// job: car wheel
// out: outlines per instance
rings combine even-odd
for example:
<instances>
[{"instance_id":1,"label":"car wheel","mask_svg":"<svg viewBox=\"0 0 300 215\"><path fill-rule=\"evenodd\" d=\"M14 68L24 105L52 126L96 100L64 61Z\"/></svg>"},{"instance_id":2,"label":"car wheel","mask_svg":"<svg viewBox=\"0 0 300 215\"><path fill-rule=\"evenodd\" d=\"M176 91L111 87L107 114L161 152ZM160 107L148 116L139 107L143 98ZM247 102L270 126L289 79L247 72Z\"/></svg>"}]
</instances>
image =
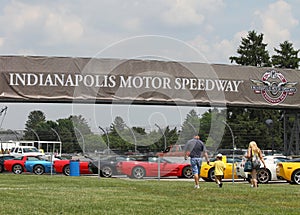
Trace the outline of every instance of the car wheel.
<instances>
[{"instance_id":1,"label":"car wheel","mask_svg":"<svg viewBox=\"0 0 300 215\"><path fill-rule=\"evenodd\" d=\"M300 185L300 170L296 170L293 174L292 177L292 181L297 184Z\"/></svg>"},{"instance_id":2,"label":"car wheel","mask_svg":"<svg viewBox=\"0 0 300 215\"><path fill-rule=\"evenodd\" d=\"M101 175L102 177L106 177L107 178L112 177L112 175L113 171L112 171L111 167L107 166L104 166L101 170Z\"/></svg>"},{"instance_id":3,"label":"car wheel","mask_svg":"<svg viewBox=\"0 0 300 215\"><path fill-rule=\"evenodd\" d=\"M44 166L39 164L37 165L35 165L33 169L33 173L37 175L41 175L44 174L45 170Z\"/></svg>"},{"instance_id":4,"label":"car wheel","mask_svg":"<svg viewBox=\"0 0 300 215\"><path fill-rule=\"evenodd\" d=\"M211 181L215 181L215 168L211 168L208 173L208 179Z\"/></svg>"},{"instance_id":5,"label":"car wheel","mask_svg":"<svg viewBox=\"0 0 300 215\"><path fill-rule=\"evenodd\" d=\"M271 179L271 174L269 170L267 169L260 169L257 173L257 180L258 182L263 184L268 183Z\"/></svg>"},{"instance_id":6,"label":"car wheel","mask_svg":"<svg viewBox=\"0 0 300 215\"><path fill-rule=\"evenodd\" d=\"M142 179L146 174L146 172L144 168L142 167L135 167L132 171L132 177L138 179Z\"/></svg>"},{"instance_id":7,"label":"car wheel","mask_svg":"<svg viewBox=\"0 0 300 215\"><path fill-rule=\"evenodd\" d=\"M22 165L18 164L14 165L12 168L12 172L15 174L21 174L23 172L23 168Z\"/></svg>"},{"instance_id":8,"label":"car wheel","mask_svg":"<svg viewBox=\"0 0 300 215\"><path fill-rule=\"evenodd\" d=\"M3 165L0 165L0 173L2 173L4 168Z\"/></svg>"},{"instance_id":9,"label":"car wheel","mask_svg":"<svg viewBox=\"0 0 300 215\"><path fill-rule=\"evenodd\" d=\"M63 174L67 176L71 175L70 174L70 165L68 164L69 165L65 165L63 169Z\"/></svg>"},{"instance_id":10,"label":"car wheel","mask_svg":"<svg viewBox=\"0 0 300 215\"><path fill-rule=\"evenodd\" d=\"M184 178L192 178L193 176L192 170L190 166L187 166L183 168L183 170L182 174Z\"/></svg>"}]
</instances>

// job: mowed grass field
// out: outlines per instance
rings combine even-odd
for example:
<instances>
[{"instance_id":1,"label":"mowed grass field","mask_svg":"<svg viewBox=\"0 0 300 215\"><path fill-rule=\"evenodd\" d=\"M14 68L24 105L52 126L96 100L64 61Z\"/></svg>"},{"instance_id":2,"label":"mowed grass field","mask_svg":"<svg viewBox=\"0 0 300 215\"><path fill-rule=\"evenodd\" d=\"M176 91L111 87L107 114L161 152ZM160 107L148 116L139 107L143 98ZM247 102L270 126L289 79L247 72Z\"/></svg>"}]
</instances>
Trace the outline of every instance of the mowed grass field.
<instances>
[{"instance_id":1,"label":"mowed grass field","mask_svg":"<svg viewBox=\"0 0 300 215\"><path fill-rule=\"evenodd\" d=\"M300 186L285 183L261 184L258 189L250 188L249 183L239 182L225 182L222 188L218 188L215 183L209 182L200 182L200 189L194 189L192 180L137 180L122 178L102 178L86 176L73 177L69 177L58 175L44 175L40 176L27 174L18 175L10 174L0 174L0 201L1 205L0 214L3 215L11 214L15 215L52 214L102 214L100 215L111 214L125 215L134 214L151 215L163 214L206 215L211 214L238 215L247 214L264 215L269 214L275 215L282 214L287 215L289 214L300 215Z\"/></svg>"}]
</instances>

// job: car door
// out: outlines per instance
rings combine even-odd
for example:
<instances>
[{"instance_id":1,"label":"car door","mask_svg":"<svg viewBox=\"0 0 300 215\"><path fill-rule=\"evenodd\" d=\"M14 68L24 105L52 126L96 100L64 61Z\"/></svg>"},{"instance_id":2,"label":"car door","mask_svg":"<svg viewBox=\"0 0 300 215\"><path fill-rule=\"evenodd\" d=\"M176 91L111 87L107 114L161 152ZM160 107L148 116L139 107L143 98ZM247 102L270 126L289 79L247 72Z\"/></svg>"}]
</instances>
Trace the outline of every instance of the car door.
<instances>
[{"instance_id":1,"label":"car door","mask_svg":"<svg viewBox=\"0 0 300 215\"><path fill-rule=\"evenodd\" d=\"M34 165L38 163L36 162L40 160L38 157L34 157L28 156L24 164L26 170L31 172L33 168Z\"/></svg>"},{"instance_id":2,"label":"car door","mask_svg":"<svg viewBox=\"0 0 300 215\"><path fill-rule=\"evenodd\" d=\"M177 175L178 171L178 168L179 164L177 163L173 163L165 159L161 158L160 159L160 170L161 174L159 175L164 176L172 176Z\"/></svg>"},{"instance_id":3,"label":"car door","mask_svg":"<svg viewBox=\"0 0 300 215\"><path fill-rule=\"evenodd\" d=\"M146 165L146 172L147 176L152 176L150 177L157 176L158 176L158 158L156 157L150 157L149 156L148 161Z\"/></svg>"}]
</instances>

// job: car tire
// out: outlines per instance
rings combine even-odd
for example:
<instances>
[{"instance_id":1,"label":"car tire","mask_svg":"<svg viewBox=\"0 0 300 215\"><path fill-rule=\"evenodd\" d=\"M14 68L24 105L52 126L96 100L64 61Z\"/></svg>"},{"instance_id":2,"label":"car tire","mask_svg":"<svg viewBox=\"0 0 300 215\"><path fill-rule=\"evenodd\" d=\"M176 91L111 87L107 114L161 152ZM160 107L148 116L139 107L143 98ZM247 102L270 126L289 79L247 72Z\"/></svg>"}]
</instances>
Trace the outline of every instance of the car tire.
<instances>
[{"instance_id":1,"label":"car tire","mask_svg":"<svg viewBox=\"0 0 300 215\"><path fill-rule=\"evenodd\" d=\"M39 165L35 165L33 169L33 173L37 175L41 175L45 173L45 169L43 165L37 164Z\"/></svg>"},{"instance_id":2,"label":"car tire","mask_svg":"<svg viewBox=\"0 0 300 215\"><path fill-rule=\"evenodd\" d=\"M296 184L300 185L300 169L298 170L296 170L292 175L292 182Z\"/></svg>"},{"instance_id":3,"label":"car tire","mask_svg":"<svg viewBox=\"0 0 300 215\"><path fill-rule=\"evenodd\" d=\"M215 168L211 168L208 173L208 177L209 181L215 181Z\"/></svg>"},{"instance_id":4,"label":"car tire","mask_svg":"<svg viewBox=\"0 0 300 215\"><path fill-rule=\"evenodd\" d=\"M104 177L108 178L112 177L113 172L111 167L109 166L103 166L103 168L101 170L101 176Z\"/></svg>"},{"instance_id":5,"label":"car tire","mask_svg":"<svg viewBox=\"0 0 300 215\"><path fill-rule=\"evenodd\" d=\"M260 169L259 171L258 169L257 175L257 179L258 183L266 184L267 183L271 180L271 174L269 170L267 169Z\"/></svg>"},{"instance_id":6,"label":"car tire","mask_svg":"<svg viewBox=\"0 0 300 215\"><path fill-rule=\"evenodd\" d=\"M138 179L143 179L141 178L145 177L146 173L145 169L142 167L138 167L140 166L133 168L132 173L132 177Z\"/></svg>"},{"instance_id":7,"label":"car tire","mask_svg":"<svg viewBox=\"0 0 300 215\"><path fill-rule=\"evenodd\" d=\"M187 166L183 168L182 174L183 178L192 178L193 176L193 175L192 171L191 166Z\"/></svg>"},{"instance_id":8,"label":"car tire","mask_svg":"<svg viewBox=\"0 0 300 215\"><path fill-rule=\"evenodd\" d=\"M68 164L64 166L63 169L63 173L65 176L69 176L70 174L70 165Z\"/></svg>"},{"instance_id":9,"label":"car tire","mask_svg":"<svg viewBox=\"0 0 300 215\"><path fill-rule=\"evenodd\" d=\"M19 164L15 164L12 168L12 172L15 174L20 174L24 171L22 165Z\"/></svg>"}]
</instances>

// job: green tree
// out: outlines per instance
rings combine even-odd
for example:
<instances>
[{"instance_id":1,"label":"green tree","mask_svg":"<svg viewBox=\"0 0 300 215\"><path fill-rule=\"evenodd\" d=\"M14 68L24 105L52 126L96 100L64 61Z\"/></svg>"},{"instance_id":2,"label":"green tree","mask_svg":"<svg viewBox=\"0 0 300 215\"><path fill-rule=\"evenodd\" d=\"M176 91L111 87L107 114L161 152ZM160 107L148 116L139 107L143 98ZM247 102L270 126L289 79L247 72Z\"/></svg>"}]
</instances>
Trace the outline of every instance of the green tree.
<instances>
[{"instance_id":1,"label":"green tree","mask_svg":"<svg viewBox=\"0 0 300 215\"><path fill-rule=\"evenodd\" d=\"M242 112L235 109L242 109L240 108L230 108L228 114L228 118L227 122L231 127L233 131L235 137L235 141L237 148L247 148L250 141L255 140L261 149L271 149L272 145L273 137L274 139L276 149L282 147L282 139L283 131L281 123L283 123L279 119L281 114L280 110L245 108ZM271 118L274 123L273 127L271 129L267 127L266 120ZM230 131L226 131L225 137L228 137Z\"/></svg>"},{"instance_id":2,"label":"green tree","mask_svg":"<svg viewBox=\"0 0 300 215\"><path fill-rule=\"evenodd\" d=\"M74 126L75 127L79 130L80 130L82 134L90 134L92 133L90 128L85 118L81 115L77 116L76 115L72 115L68 118L73 124L73 126L70 125L70 124L67 126L72 127Z\"/></svg>"},{"instance_id":3,"label":"green tree","mask_svg":"<svg viewBox=\"0 0 300 215\"><path fill-rule=\"evenodd\" d=\"M123 119L119 116L117 116L114 120L110 127L110 131L108 135L110 143L111 149L123 150L125 151L129 149L127 148L131 148L132 144L131 144L126 140L131 140L133 139L131 133L128 129L125 129L126 124L125 123Z\"/></svg>"},{"instance_id":4,"label":"green tree","mask_svg":"<svg viewBox=\"0 0 300 215\"><path fill-rule=\"evenodd\" d=\"M200 120L198 115L194 109L192 109L187 115L184 122L183 123L178 142L180 144L184 144L196 134L199 134L201 130L200 127Z\"/></svg>"},{"instance_id":5,"label":"green tree","mask_svg":"<svg viewBox=\"0 0 300 215\"><path fill-rule=\"evenodd\" d=\"M29 113L28 119L25 124L25 130L23 139L28 140L37 140L36 134L38 135L37 131L36 130L39 126L41 124L46 122L46 118L45 114L41 111L33 111Z\"/></svg>"},{"instance_id":6,"label":"green tree","mask_svg":"<svg viewBox=\"0 0 300 215\"><path fill-rule=\"evenodd\" d=\"M172 145L177 144L178 136L178 132L176 127L172 129L171 130L169 126L165 127L167 128L162 129L163 134L159 131L155 132L156 137L161 137L154 143L156 147L155 146L156 151L163 151L165 148L165 140L166 142L166 147Z\"/></svg>"},{"instance_id":7,"label":"green tree","mask_svg":"<svg viewBox=\"0 0 300 215\"><path fill-rule=\"evenodd\" d=\"M35 136L36 133L41 141L57 141L60 139L62 142L62 152L70 153L71 152L82 152L82 145L80 145L74 129L76 127L82 135L89 136L89 139L98 139L90 137L93 135L85 119L81 115L77 116L72 116L63 119L59 119L55 122L50 120L46 121L46 118L43 112L39 111L33 111L29 114L25 129L24 139L28 140L32 140L37 139ZM90 144L87 140L87 148ZM94 145L90 148L95 148Z\"/></svg>"},{"instance_id":8,"label":"green tree","mask_svg":"<svg viewBox=\"0 0 300 215\"><path fill-rule=\"evenodd\" d=\"M295 50L293 47L293 44L287 41L284 41L284 42L280 44L280 49L278 49L274 48L274 49L277 54L272 56L272 64L274 67L281 68L294 69L298 69L299 65L300 58L298 58L298 56L299 50Z\"/></svg>"},{"instance_id":9,"label":"green tree","mask_svg":"<svg viewBox=\"0 0 300 215\"><path fill-rule=\"evenodd\" d=\"M212 151L216 151L219 147L223 147L224 143L222 142L226 137L227 136L223 136L225 127L224 121L226 120L226 110L215 108L211 109L208 110L208 111L201 115L200 122L201 132L200 130L200 135L205 142L208 149L208 150Z\"/></svg>"},{"instance_id":10,"label":"green tree","mask_svg":"<svg viewBox=\"0 0 300 215\"><path fill-rule=\"evenodd\" d=\"M117 116L114 121L110 127L111 132L115 135L117 133L123 131L125 127L125 123L123 119L119 116Z\"/></svg>"},{"instance_id":11,"label":"green tree","mask_svg":"<svg viewBox=\"0 0 300 215\"><path fill-rule=\"evenodd\" d=\"M267 50L266 49L267 44L263 43L263 34L258 34L253 30L248 32L248 34L246 38L242 38L241 44L237 50L237 52L239 55L238 57L234 56L229 57L231 63L235 62L240 65L248 66L265 67L271 66L271 64L269 54Z\"/></svg>"}]
</instances>

